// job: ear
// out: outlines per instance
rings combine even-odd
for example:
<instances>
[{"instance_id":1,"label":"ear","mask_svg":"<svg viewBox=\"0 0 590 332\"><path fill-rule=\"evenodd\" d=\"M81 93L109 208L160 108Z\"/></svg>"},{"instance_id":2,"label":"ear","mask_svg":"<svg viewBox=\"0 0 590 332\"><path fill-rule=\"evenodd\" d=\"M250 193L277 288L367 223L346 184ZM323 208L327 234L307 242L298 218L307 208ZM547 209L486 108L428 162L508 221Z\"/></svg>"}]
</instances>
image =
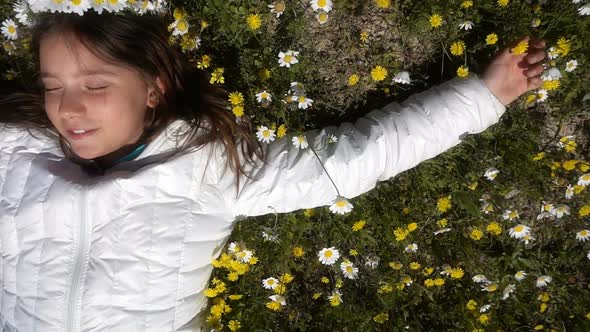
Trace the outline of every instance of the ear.
<instances>
[{"instance_id":1,"label":"ear","mask_svg":"<svg viewBox=\"0 0 590 332\"><path fill-rule=\"evenodd\" d=\"M147 100L146 105L150 108L154 108L159 104L159 100L158 95L154 86L149 86L148 89ZM164 84L163 84L161 79L158 76L156 79L156 84L159 90L164 94L166 93Z\"/></svg>"}]
</instances>

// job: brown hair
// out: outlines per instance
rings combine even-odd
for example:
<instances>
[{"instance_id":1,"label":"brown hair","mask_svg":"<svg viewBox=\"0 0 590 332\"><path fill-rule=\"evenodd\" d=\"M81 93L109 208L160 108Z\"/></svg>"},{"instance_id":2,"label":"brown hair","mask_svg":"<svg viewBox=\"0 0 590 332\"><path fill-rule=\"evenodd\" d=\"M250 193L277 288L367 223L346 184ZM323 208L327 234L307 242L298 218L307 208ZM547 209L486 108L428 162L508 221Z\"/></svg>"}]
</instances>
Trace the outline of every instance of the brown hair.
<instances>
[{"instance_id":1,"label":"brown hair","mask_svg":"<svg viewBox=\"0 0 590 332\"><path fill-rule=\"evenodd\" d=\"M150 116L146 116L144 127L147 134L160 133L172 120L181 119L189 123L191 129L179 138L185 142L177 149L180 151L202 147L209 143L215 143L219 139L224 146L227 157L224 165L237 173L236 189L238 192L240 174L248 176L241 165L240 152L252 166L255 162L254 155L263 161L264 152L260 144L252 134L252 126L247 116L237 121L233 114L227 110L227 91L210 85L206 73L191 66L178 48L168 44L169 34L165 20L161 16L151 15L129 15L111 14L106 12L100 14L90 11L81 16L74 14L41 14L35 22L32 33L31 47L36 65L38 66L40 40L48 33L67 33L74 37L97 56L105 60L123 65L140 73L145 81L156 88L159 103ZM0 101L0 123L30 129L35 128L49 131L54 128L44 109L43 94L41 89L39 85L31 92L16 92L3 97ZM60 136L60 145L64 155L71 159L74 155ZM161 92L155 81L157 77L166 88ZM202 135L201 128L206 130Z\"/></svg>"}]
</instances>

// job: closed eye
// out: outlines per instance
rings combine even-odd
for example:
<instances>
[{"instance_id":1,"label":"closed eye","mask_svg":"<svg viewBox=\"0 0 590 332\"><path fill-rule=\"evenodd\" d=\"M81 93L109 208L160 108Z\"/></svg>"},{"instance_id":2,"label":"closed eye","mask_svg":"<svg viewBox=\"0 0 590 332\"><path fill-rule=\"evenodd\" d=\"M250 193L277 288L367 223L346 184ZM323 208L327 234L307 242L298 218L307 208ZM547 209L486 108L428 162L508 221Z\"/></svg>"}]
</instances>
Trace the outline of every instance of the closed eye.
<instances>
[{"instance_id":1,"label":"closed eye","mask_svg":"<svg viewBox=\"0 0 590 332\"><path fill-rule=\"evenodd\" d=\"M87 87L88 90L95 91L99 91L107 88L109 86L100 86L98 87Z\"/></svg>"}]
</instances>

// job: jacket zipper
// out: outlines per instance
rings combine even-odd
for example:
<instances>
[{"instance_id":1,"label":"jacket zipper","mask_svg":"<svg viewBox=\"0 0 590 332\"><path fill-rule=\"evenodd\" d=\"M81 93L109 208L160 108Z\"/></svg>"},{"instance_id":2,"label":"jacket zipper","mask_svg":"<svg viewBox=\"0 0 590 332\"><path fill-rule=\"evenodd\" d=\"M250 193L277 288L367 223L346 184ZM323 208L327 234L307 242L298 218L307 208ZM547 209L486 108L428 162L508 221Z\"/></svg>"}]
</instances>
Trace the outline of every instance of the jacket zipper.
<instances>
[{"instance_id":1,"label":"jacket zipper","mask_svg":"<svg viewBox=\"0 0 590 332\"><path fill-rule=\"evenodd\" d=\"M76 251L74 259L74 267L72 277L72 281L68 301L67 321L66 332L74 332L80 330L79 323L80 325L79 309L77 304L80 294L80 288L82 281L82 270L86 260L85 256L87 249L86 240L86 200L87 192L85 187L83 186L81 190L81 196L79 208L80 218L74 219L74 224L78 229L78 235L74 242L77 240Z\"/></svg>"}]
</instances>

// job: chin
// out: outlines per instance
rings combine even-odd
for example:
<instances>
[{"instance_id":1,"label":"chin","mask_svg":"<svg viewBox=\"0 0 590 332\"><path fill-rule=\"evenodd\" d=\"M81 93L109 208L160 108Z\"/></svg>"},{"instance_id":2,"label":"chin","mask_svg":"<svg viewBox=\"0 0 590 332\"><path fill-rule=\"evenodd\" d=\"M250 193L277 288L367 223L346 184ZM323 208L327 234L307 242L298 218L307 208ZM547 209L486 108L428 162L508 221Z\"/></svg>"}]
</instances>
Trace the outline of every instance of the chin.
<instances>
[{"instance_id":1,"label":"chin","mask_svg":"<svg viewBox=\"0 0 590 332\"><path fill-rule=\"evenodd\" d=\"M91 159L95 159L104 155L106 154L99 149L94 149L86 147L77 147L72 145L72 151L80 158L89 160Z\"/></svg>"}]
</instances>

